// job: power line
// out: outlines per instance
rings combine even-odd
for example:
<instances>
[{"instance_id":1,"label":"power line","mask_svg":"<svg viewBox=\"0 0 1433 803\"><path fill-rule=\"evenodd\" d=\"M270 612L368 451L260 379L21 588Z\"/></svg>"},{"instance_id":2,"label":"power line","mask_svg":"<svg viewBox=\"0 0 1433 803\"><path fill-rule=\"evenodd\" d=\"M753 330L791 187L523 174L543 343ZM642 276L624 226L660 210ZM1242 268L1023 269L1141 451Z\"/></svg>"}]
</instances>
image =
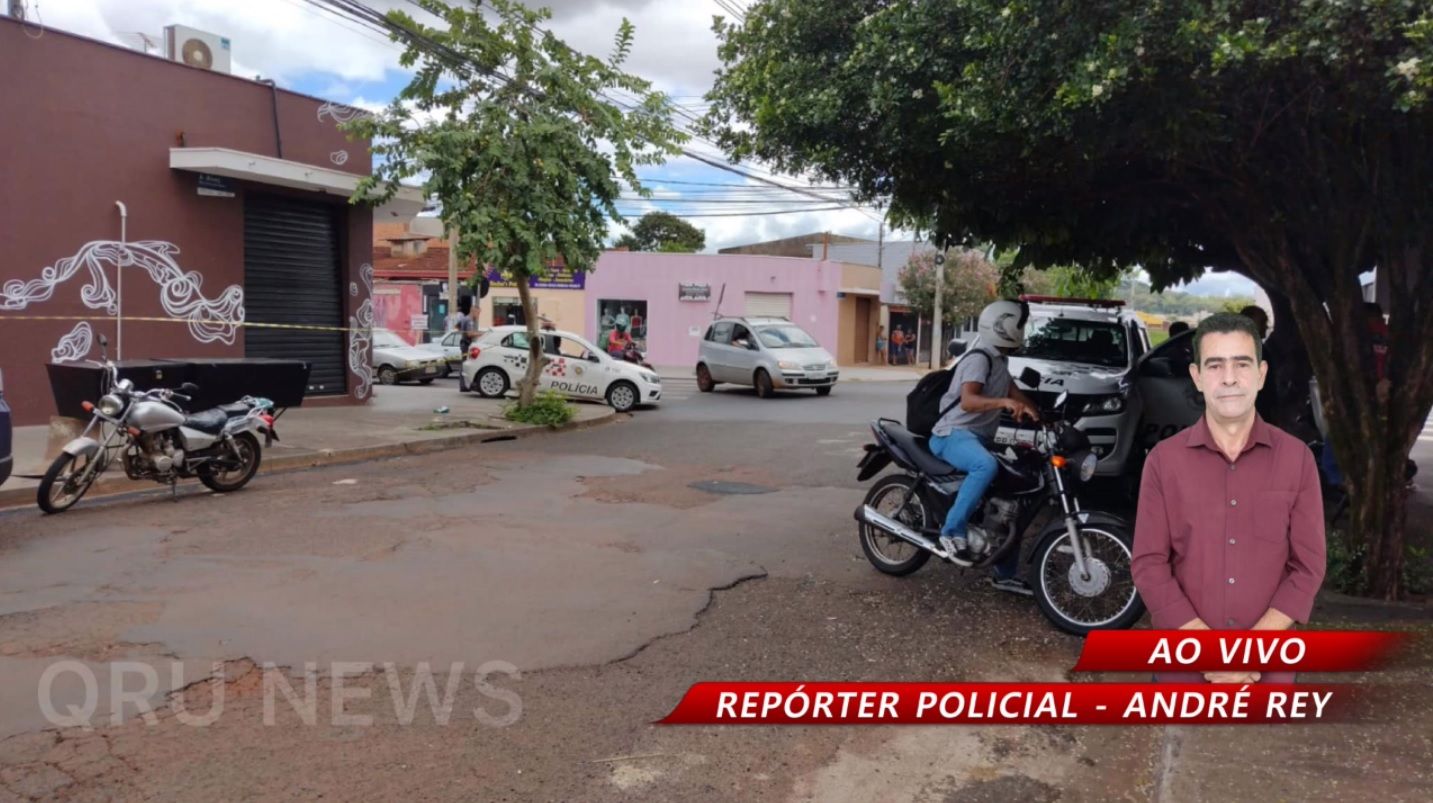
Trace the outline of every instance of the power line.
<instances>
[{"instance_id":1,"label":"power line","mask_svg":"<svg viewBox=\"0 0 1433 803\"><path fill-rule=\"evenodd\" d=\"M714 213L684 214L678 216L682 218L738 217L762 216L831 211L864 211L850 206L830 206L810 209L794 209L748 212ZM625 217L641 217L642 213L628 211L620 213Z\"/></svg>"},{"instance_id":2,"label":"power line","mask_svg":"<svg viewBox=\"0 0 1433 803\"><path fill-rule=\"evenodd\" d=\"M381 26L409 44L437 57L461 76L466 76L471 70L506 84L512 79L494 70L477 64L460 53L394 21L358 0L305 0L310 4L329 7L341 14L367 24ZM683 146L679 150L682 155L721 170L791 192L830 203L841 203L843 199L832 198L804 188L783 184L779 182L713 159ZM632 102L625 103L604 93L598 93L604 98L629 112L636 111L636 104ZM851 208L872 219L877 219L853 203L841 208ZM534 24L534 29L546 35L551 33ZM685 134L701 139L692 132L678 128ZM690 121L698 122L691 114L685 114ZM414 0L407 2L421 8Z\"/></svg>"}]
</instances>

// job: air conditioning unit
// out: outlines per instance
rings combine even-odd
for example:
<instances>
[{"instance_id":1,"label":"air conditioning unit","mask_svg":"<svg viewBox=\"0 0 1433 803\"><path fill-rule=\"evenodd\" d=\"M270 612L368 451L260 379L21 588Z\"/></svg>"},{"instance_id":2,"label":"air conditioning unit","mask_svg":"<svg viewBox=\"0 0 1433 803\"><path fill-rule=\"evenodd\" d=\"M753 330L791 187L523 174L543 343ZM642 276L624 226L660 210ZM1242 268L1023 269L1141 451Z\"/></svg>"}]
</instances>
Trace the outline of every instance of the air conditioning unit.
<instances>
[{"instance_id":1,"label":"air conditioning unit","mask_svg":"<svg viewBox=\"0 0 1433 803\"><path fill-rule=\"evenodd\" d=\"M165 28L166 55L170 59L193 67L226 73L230 73L230 39L181 25L170 25Z\"/></svg>"}]
</instances>

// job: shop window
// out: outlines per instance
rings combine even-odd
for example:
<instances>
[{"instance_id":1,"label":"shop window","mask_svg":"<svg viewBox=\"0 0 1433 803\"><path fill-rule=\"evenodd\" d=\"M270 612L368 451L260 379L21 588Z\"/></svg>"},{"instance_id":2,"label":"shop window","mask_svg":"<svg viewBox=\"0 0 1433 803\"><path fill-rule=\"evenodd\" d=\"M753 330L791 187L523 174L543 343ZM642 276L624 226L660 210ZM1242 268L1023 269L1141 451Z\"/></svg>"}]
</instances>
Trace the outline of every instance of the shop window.
<instances>
[{"instance_id":1,"label":"shop window","mask_svg":"<svg viewBox=\"0 0 1433 803\"><path fill-rule=\"evenodd\" d=\"M623 329L631 335L637 348L645 352L648 348L646 343L650 324L647 317L648 305L645 300L602 299L598 301L599 326L598 331L598 345L605 349L612 330L619 328Z\"/></svg>"},{"instance_id":2,"label":"shop window","mask_svg":"<svg viewBox=\"0 0 1433 803\"><path fill-rule=\"evenodd\" d=\"M515 325L526 325L526 320L520 299L515 297L494 298L493 307L494 326Z\"/></svg>"}]
</instances>

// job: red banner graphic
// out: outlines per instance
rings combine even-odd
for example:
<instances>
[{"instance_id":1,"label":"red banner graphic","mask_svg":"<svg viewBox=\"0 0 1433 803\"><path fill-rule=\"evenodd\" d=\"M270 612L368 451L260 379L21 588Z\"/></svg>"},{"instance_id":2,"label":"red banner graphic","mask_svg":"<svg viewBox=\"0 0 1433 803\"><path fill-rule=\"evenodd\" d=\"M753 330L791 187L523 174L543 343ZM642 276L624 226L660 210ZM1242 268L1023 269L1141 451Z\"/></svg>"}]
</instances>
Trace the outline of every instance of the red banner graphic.
<instances>
[{"instance_id":1,"label":"red banner graphic","mask_svg":"<svg viewBox=\"0 0 1433 803\"><path fill-rule=\"evenodd\" d=\"M704 682L693 685L669 715L658 723L672 725L804 725L829 724L1021 725L1040 724L1100 725L1311 723L1349 720L1355 711L1356 686L1334 684L977 683L826 683Z\"/></svg>"},{"instance_id":2,"label":"red banner graphic","mask_svg":"<svg viewBox=\"0 0 1433 803\"><path fill-rule=\"evenodd\" d=\"M1265 671L1333 672L1360 671L1382 666L1410 636L1403 633L1352 631L1106 631L1089 633L1074 671L1128 671L1132 672L1252 670Z\"/></svg>"}]
</instances>

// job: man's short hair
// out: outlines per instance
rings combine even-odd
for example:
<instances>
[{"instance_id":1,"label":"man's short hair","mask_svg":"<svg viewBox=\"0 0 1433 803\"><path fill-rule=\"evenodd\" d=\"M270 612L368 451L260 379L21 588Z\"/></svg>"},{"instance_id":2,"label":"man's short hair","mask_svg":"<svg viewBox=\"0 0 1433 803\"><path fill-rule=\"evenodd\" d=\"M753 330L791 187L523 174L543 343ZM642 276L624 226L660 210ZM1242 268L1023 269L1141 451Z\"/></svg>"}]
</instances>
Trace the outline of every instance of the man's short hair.
<instances>
[{"instance_id":1,"label":"man's short hair","mask_svg":"<svg viewBox=\"0 0 1433 803\"><path fill-rule=\"evenodd\" d=\"M1257 324L1247 316L1233 313L1217 313L1207 317L1199 323L1193 338L1194 359L1195 365L1201 365L1200 345L1204 336L1213 333L1233 333L1242 332L1250 336L1254 344L1256 363L1262 362L1262 343Z\"/></svg>"}]
</instances>

